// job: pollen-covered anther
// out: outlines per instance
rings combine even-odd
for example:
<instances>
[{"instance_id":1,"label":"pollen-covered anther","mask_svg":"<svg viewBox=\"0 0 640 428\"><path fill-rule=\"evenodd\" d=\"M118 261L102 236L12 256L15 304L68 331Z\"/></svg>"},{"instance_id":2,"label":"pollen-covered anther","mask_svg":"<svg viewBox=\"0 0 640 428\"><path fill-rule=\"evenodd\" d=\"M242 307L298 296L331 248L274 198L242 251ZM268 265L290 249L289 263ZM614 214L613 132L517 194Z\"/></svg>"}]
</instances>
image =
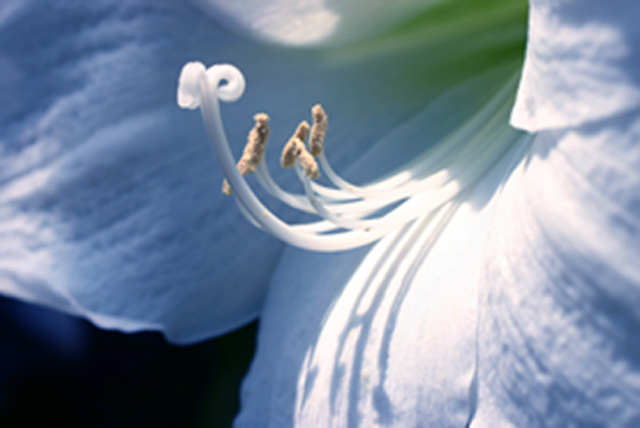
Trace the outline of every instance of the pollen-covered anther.
<instances>
[{"instance_id":1,"label":"pollen-covered anther","mask_svg":"<svg viewBox=\"0 0 640 428\"><path fill-rule=\"evenodd\" d=\"M311 129L311 136L309 142L309 148L311 153L315 158L321 155L323 151L323 144L328 125L328 118L324 110L320 104L316 104L312 109L313 125Z\"/></svg>"},{"instance_id":2,"label":"pollen-covered anther","mask_svg":"<svg viewBox=\"0 0 640 428\"><path fill-rule=\"evenodd\" d=\"M288 169L293 167L296 160L299 162L303 169L306 176L311 179L317 179L320 175L317 163L313 157L307 150L304 143L309 133L309 126L307 122L303 120L300 124L294 134L284 147L282 152L281 163L284 169Z\"/></svg>"},{"instance_id":3,"label":"pollen-covered anther","mask_svg":"<svg viewBox=\"0 0 640 428\"><path fill-rule=\"evenodd\" d=\"M297 157L297 159L301 166L302 166L306 176L311 179L316 179L320 177L320 175L317 163L312 155L305 148L303 143L301 143L302 147Z\"/></svg>"},{"instance_id":4,"label":"pollen-covered anther","mask_svg":"<svg viewBox=\"0 0 640 428\"><path fill-rule=\"evenodd\" d=\"M285 145L282 152L281 161L282 168L289 169L293 167L301 149L298 143L302 143L302 149L306 151L304 147L304 142L307 139L310 127L306 121L302 121L298 126L292 137L290 139Z\"/></svg>"},{"instance_id":5,"label":"pollen-covered anther","mask_svg":"<svg viewBox=\"0 0 640 428\"><path fill-rule=\"evenodd\" d=\"M257 167L264 157L264 154L270 131L268 123L270 117L264 113L259 113L254 116L255 124L248 136L246 145L241 158L237 163L237 167L241 175L245 176L249 173L254 173ZM226 179L223 182L222 190L224 194L231 195L232 191L231 187Z\"/></svg>"}]
</instances>

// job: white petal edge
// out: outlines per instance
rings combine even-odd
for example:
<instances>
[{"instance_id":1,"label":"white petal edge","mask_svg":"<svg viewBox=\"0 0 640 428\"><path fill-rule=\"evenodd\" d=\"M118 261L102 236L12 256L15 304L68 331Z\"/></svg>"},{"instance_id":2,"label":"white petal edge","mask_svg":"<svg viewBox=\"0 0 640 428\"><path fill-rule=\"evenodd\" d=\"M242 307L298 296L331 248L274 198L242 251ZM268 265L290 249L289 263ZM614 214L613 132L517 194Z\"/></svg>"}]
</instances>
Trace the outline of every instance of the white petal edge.
<instances>
[{"instance_id":1,"label":"white petal edge","mask_svg":"<svg viewBox=\"0 0 640 428\"><path fill-rule=\"evenodd\" d=\"M126 3L102 1L71 8L61 3L33 2L8 14L0 29L0 62L15 74L14 85L0 85L2 95L16 102L0 107L0 293L88 318L100 327L125 331L162 330L173 342L188 343L228 331L258 316L268 278L282 245L243 222L233 201L225 199L217 190L221 180L199 119L182 113L175 104L174 92L178 71L189 55L182 47L221 44L231 51L241 42L214 26L194 8L163 1L147 2L143 0ZM204 30L196 34L185 31L196 24Z\"/></svg>"},{"instance_id":2,"label":"white petal edge","mask_svg":"<svg viewBox=\"0 0 640 428\"><path fill-rule=\"evenodd\" d=\"M522 79L511 121L514 126L531 132L575 126L609 117L640 106L640 81L637 74L640 69L640 28L637 24L640 13L640 3L621 0L615 0L604 3L597 0L531 0L527 51Z\"/></svg>"}]
</instances>

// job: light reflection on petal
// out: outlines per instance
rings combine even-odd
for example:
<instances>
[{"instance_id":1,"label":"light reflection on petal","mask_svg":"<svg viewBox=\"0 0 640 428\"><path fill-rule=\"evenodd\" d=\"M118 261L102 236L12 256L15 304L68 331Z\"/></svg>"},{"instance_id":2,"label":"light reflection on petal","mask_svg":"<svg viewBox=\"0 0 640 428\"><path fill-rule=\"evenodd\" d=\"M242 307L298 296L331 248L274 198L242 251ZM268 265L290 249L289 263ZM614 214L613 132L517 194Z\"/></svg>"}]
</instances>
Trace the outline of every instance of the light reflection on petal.
<instances>
[{"instance_id":1,"label":"light reflection on petal","mask_svg":"<svg viewBox=\"0 0 640 428\"><path fill-rule=\"evenodd\" d=\"M498 203L484 263L481 327L479 333L479 408L474 427L514 426L545 427L567 426L567 420L579 427L591 425L633 427L640 423L640 217L640 119L637 111L589 125L564 131L545 131L538 135L530 157L514 174Z\"/></svg>"},{"instance_id":2,"label":"light reflection on petal","mask_svg":"<svg viewBox=\"0 0 640 428\"><path fill-rule=\"evenodd\" d=\"M423 11L442 2L442 0L396 0L392 5L384 0L250 0L236 1L214 0L192 0L197 4L210 13L220 22L240 32L247 33L264 41L293 46L326 45L343 44L377 36Z\"/></svg>"},{"instance_id":3,"label":"light reflection on petal","mask_svg":"<svg viewBox=\"0 0 640 428\"><path fill-rule=\"evenodd\" d=\"M512 118L513 126L533 132L538 130L576 126L592 121L599 120L640 107L640 82L638 76L640 65L640 29L636 23L640 14L640 3L616 0L605 3L595 0L567 1L545 0L531 0L528 43L522 81Z\"/></svg>"}]
</instances>

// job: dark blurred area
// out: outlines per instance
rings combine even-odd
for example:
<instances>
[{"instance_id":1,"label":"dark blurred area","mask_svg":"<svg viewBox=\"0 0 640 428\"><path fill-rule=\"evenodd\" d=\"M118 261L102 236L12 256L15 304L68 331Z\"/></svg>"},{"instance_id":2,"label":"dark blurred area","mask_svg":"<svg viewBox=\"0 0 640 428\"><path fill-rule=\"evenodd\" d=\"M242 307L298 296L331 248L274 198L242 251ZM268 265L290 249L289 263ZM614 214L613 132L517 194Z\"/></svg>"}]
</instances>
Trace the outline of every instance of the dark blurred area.
<instances>
[{"instance_id":1,"label":"dark blurred area","mask_svg":"<svg viewBox=\"0 0 640 428\"><path fill-rule=\"evenodd\" d=\"M44 426L93 427L230 427L239 407L238 399L240 383L249 366L254 350L257 323L253 323L228 335L191 346L176 346L168 344L160 333L123 334L118 332L99 330L86 321L7 298L0 298L0 427L40 427Z\"/></svg>"}]
</instances>

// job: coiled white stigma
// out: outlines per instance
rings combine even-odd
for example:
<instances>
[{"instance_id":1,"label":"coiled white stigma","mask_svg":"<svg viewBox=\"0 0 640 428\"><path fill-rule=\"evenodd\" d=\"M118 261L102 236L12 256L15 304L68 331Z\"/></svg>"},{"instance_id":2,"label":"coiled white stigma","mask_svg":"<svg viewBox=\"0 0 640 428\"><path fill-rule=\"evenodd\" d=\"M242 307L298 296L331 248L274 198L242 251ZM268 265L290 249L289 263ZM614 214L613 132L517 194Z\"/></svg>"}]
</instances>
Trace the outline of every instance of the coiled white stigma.
<instances>
[{"instance_id":1,"label":"coiled white stigma","mask_svg":"<svg viewBox=\"0 0 640 428\"><path fill-rule=\"evenodd\" d=\"M260 113L255 116L256 124L249 134L247 146L237 166L234 160L227 140L219 110L219 100L230 102L238 100L245 89L245 81L241 72L231 64L215 65L207 69L201 63L191 62L185 65L180 76L177 98L180 107L191 109L200 108L207 133L225 176L224 192L235 196L239 209L249 222L291 245L317 251L347 250L374 242L392 231L432 212L456 209L461 193L474 184L505 154L521 148L526 143L522 134L515 132L506 126L516 79L506 85L490 102L464 125L396 175L369 185L357 186L347 182L336 174L327 160L323 146L329 120L321 105L312 107L312 127L303 121L285 146L281 161L285 168L293 167L303 186L304 194L292 193L284 190L273 180L264 162L266 142L269 134L267 114ZM283 221L265 207L245 181L244 176L255 171L259 184L270 194L293 208L317 215L321 219L310 223L291 225ZM329 180L330 186L322 185L314 181L321 173ZM309 150L304 145L308 138Z\"/></svg>"}]
</instances>

